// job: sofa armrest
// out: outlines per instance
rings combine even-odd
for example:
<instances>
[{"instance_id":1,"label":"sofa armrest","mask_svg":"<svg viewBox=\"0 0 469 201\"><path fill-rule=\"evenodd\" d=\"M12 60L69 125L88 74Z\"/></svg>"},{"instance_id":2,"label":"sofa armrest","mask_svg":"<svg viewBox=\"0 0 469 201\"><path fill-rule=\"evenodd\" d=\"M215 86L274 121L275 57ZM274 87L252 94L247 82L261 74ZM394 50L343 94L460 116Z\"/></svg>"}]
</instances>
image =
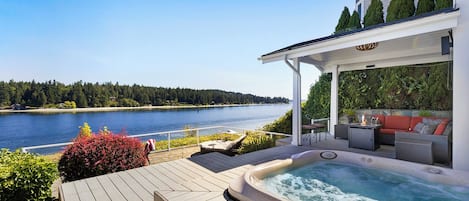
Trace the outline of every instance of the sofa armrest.
<instances>
[{"instance_id":1,"label":"sofa armrest","mask_svg":"<svg viewBox=\"0 0 469 201\"><path fill-rule=\"evenodd\" d=\"M450 136L438 135L433 135L416 133L406 132L396 132L395 135L395 142L410 140L412 140L432 142L432 148L435 162L442 163L448 163L451 161L452 153L452 147L451 138Z\"/></svg>"},{"instance_id":2,"label":"sofa armrest","mask_svg":"<svg viewBox=\"0 0 469 201\"><path fill-rule=\"evenodd\" d=\"M425 134L416 133L410 132L406 132L396 131L395 133L395 137L396 141L400 139L406 139L425 140L435 142L449 142L450 140L448 136L441 135Z\"/></svg>"}]
</instances>

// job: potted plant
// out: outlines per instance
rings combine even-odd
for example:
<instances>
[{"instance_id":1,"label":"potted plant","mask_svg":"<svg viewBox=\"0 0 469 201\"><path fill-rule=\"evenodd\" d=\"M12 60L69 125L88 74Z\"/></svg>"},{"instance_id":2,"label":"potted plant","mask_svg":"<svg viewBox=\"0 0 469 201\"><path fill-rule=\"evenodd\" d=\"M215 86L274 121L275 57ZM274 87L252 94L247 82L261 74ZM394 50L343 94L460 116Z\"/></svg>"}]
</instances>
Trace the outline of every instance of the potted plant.
<instances>
[{"instance_id":1,"label":"potted plant","mask_svg":"<svg viewBox=\"0 0 469 201\"><path fill-rule=\"evenodd\" d=\"M419 116L424 117L431 117L432 116L432 112L427 110L420 110L419 112Z\"/></svg>"},{"instance_id":2,"label":"potted plant","mask_svg":"<svg viewBox=\"0 0 469 201\"><path fill-rule=\"evenodd\" d=\"M348 119L348 123L356 122L355 121L355 114L356 114L355 110L351 109L344 109L343 112L347 117Z\"/></svg>"}]
</instances>

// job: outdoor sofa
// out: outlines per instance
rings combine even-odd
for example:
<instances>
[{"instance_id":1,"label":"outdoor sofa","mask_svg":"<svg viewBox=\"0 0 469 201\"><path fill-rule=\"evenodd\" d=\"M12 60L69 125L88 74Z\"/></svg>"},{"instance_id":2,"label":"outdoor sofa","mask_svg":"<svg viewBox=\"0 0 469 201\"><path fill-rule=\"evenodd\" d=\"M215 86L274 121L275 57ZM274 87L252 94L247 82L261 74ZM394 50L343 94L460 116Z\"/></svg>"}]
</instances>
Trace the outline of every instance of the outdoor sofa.
<instances>
[{"instance_id":1,"label":"outdoor sofa","mask_svg":"<svg viewBox=\"0 0 469 201\"><path fill-rule=\"evenodd\" d=\"M411 117L412 116L407 116L387 115L389 116L381 115L373 115L373 117L377 118L381 125L380 132L379 136L381 144L394 145L395 143L395 132L411 132L416 133L415 129L417 125L423 123L424 119L433 120L438 123L435 128L431 133L426 134L432 134L437 131L439 135L445 130L446 125L450 120L446 118L424 117L417 116ZM438 124L443 123L442 126Z\"/></svg>"}]
</instances>

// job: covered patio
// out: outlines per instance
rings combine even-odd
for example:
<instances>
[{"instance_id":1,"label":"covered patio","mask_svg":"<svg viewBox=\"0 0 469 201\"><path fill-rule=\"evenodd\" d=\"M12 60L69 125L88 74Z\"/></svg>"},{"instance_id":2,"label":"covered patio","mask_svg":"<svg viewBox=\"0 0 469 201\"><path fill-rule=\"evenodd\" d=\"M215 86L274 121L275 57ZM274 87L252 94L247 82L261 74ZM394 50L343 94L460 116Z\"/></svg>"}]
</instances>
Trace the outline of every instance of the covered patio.
<instances>
[{"instance_id":1,"label":"covered patio","mask_svg":"<svg viewBox=\"0 0 469 201\"><path fill-rule=\"evenodd\" d=\"M464 87L469 85L469 70L468 66L469 58L464 55L468 47L469 40L464 37L464 32L469 16L468 11L451 8L388 23L377 25L354 31L329 36L299 43L262 55L259 59L264 63L283 61L293 70L293 100L292 145L301 146L301 78L300 69L301 63L314 65L320 72L332 74L330 117L331 124L330 131L334 135L334 125L338 124L338 79L340 72L358 70L430 63L452 61L453 65L452 75L453 79L453 169L469 171L469 160L464 155L469 152L469 137L466 133L469 129L466 118L469 113L467 89ZM458 7L463 7L469 2L458 2Z\"/></svg>"}]
</instances>

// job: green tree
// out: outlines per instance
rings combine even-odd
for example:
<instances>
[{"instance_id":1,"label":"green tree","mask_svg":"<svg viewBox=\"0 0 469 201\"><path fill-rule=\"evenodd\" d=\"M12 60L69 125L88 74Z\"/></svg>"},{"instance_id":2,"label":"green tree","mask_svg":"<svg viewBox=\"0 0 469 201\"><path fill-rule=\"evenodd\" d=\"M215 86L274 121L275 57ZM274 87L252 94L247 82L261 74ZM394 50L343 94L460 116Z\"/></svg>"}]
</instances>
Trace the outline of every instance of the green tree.
<instances>
[{"instance_id":1,"label":"green tree","mask_svg":"<svg viewBox=\"0 0 469 201\"><path fill-rule=\"evenodd\" d=\"M418 3L415 15L419 15L425 13L433 11L435 9L435 5L434 0L419 0Z\"/></svg>"},{"instance_id":2,"label":"green tree","mask_svg":"<svg viewBox=\"0 0 469 201\"><path fill-rule=\"evenodd\" d=\"M386 22L391 22L397 20L402 19L413 16L415 12L415 9L414 0L392 0L389 5L387 11Z\"/></svg>"},{"instance_id":3,"label":"green tree","mask_svg":"<svg viewBox=\"0 0 469 201\"><path fill-rule=\"evenodd\" d=\"M349 24L348 22L347 29L348 31L357 29L361 29L362 27L360 21L359 13L356 11L354 11L350 19L349 20Z\"/></svg>"},{"instance_id":4,"label":"green tree","mask_svg":"<svg viewBox=\"0 0 469 201\"><path fill-rule=\"evenodd\" d=\"M0 106L7 106L11 105L10 102L10 98L9 87L8 83L2 82L0 82Z\"/></svg>"},{"instance_id":5,"label":"green tree","mask_svg":"<svg viewBox=\"0 0 469 201\"><path fill-rule=\"evenodd\" d=\"M453 7L453 0L436 0L435 3L435 10L439 10L441 9Z\"/></svg>"},{"instance_id":6,"label":"green tree","mask_svg":"<svg viewBox=\"0 0 469 201\"><path fill-rule=\"evenodd\" d=\"M366 27L382 23L384 23L384 19L383 6L382 2L379 0L372 0L370 5L367 10L364 19L364 27Z\"/></svg>"},{"instance_id":7,"label":"green tree","mask_svg":"<svg viewBox=\"0 0 469 201\"><path fill-rule=\"evenodd\" d=\"M315 84L310 87L310 92L307 100L305 104L304 109L305 114L310 118L322 118L329 117L330 111L330 92L332 76L329 72L329 74L322 74L319 79Z\"/></svg>"},{"instance_id":8,"label":"green tree","mask_svg":"<svg viewBox=\"0 0 469 201\"><path fill-rule=\"evenodd\" d=\"M348 8L349 7L344 7L344 8L340 17L337 25L335 29L335 32L336 34L339 33L346 31L347 28L349 23L350 16L350 12Z\"/></svg>"}]
</instances>

